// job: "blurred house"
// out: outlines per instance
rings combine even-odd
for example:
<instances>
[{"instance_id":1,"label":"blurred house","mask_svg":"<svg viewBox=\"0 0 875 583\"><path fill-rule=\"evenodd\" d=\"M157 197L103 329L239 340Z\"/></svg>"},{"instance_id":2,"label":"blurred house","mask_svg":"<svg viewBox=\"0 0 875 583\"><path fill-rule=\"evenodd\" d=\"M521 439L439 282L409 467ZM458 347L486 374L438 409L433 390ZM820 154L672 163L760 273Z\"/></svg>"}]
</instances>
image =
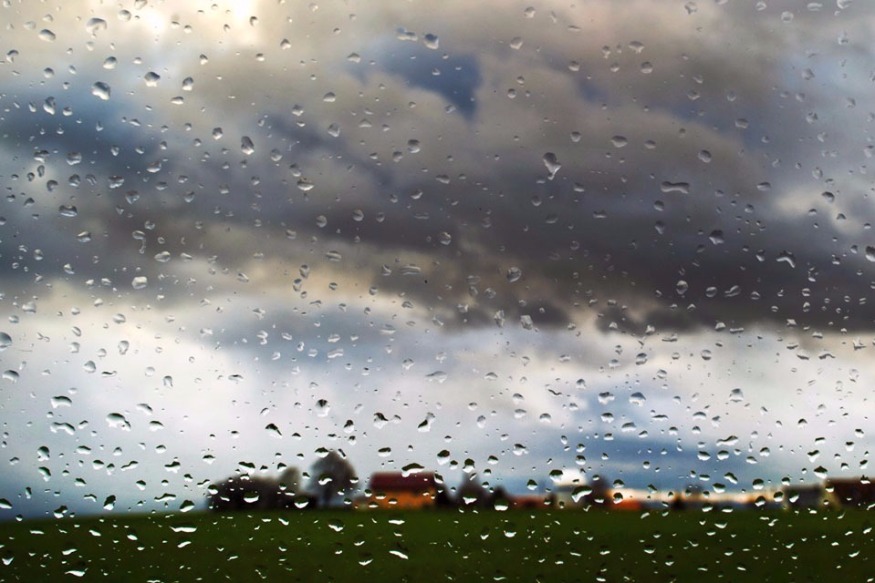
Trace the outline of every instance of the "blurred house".
<instances>
[{"instance_id":1,"label":"blurred house","mask_svg":"<svg viewBox=\"0 0 875 583\"><path fill-rule=\"evenodd\" d=\"M822 484L802 484L793 486L787 486L783 488L783 500L786 507L791 508L816 508L835 507L835 498L831 493L826 490Z\"/></svg>"},{"instance_id":2,"label":"blurred house","mask_svg":"<svg viewBox=\"0 0 875 583\"><path fill-rule=\"evenodd\" d=\"M423 472L412 474L404 474L400 472L378 472L371 475L369 486L370 493L366 505L372 508L397 509L417 509L434 507L437 501L438 491L438 485L433 472Z\"/></svg>"},{"instance_id":3,"label":"blurred house","mask_svg":"<svg viewBox=\"0 0 875 583\"><path fill-rule=\"evenodd\" d=\"M827 492L831 492L835 499L841 506L863 508L871 508L875 507L875 485L867 478L847 478L845 479L830 479L826 481L825 488Z\"/></svg>"}]
</instances>

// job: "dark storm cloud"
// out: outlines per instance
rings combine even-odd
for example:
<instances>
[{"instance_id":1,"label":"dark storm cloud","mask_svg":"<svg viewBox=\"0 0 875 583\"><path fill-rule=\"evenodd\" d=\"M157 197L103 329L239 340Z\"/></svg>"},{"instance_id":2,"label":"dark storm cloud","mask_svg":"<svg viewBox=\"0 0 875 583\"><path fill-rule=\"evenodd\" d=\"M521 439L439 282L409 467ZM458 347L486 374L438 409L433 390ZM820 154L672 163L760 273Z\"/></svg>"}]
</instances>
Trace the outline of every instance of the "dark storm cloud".
<instances>
[{"instance_id":1,"label":"dark storm cloud","mask_svg":"<svg viewBox=\"0 0 875 583\"><path fill-rule=\"evenodd\" d=\"M302 240L315 237L325 252L335 240L369 250L344 266L359 270L371 285L412 295L452 316L447 323L490 323L499 311L514 320L529 314L538 326L566 325L576 311L593 299L637 306L617 327L638 332L648 325L675 331L725 320L729 326L768 320L823 326L871 328L874 314L861 301L869 287L861 252L837 265L833 257L847 253L846 237L828 220L816 227L807 215L781 209L785 200L807 195L814 202L823 186L807 182L803 171L770 166L769 161L812 157L817 148L803 124L808 105L780 95L780 78L795 47L790 40L765 41L749 57L675 33L661 44L655 32L641 26L629 32L640 44L598 48L598 39L584 41L596 54L586 54L570 69L567 55L580 55L559 42L541 47L525 67L547 70L587 89L579 103L548 87L516 88L539 115L565 127L545 136L523 136L522 148L485 125L496 121L485 109L509 98L485 86L487 57L398 41L379 53L378 67L457 106L466 115L465 133L446 137L465 150L453 164L430 153L409 153L407 135L395 140L403 160L374 160L366 131L344 122L341 137L332 137L324 130L336 117L309 107L299 120L284 110L271 113L251 133L257 154L246 158L230 128L218 143L203 137L210 159L197 163L178 140L158 151L159 134L132 126L122 107L75 106L85 117L55 119L41 113L10 117L7 123L16 144L27 138L56 158L60 174L65 153L80 148L95 161L96 184L78 197L80 212L105 226L81 252L70 242L83 228L81 219L54 220L51 229L17 233L28 247L39 245L56 268L69 263L91 275L107 275L132 264L148 275L173 269L146 259L160 251L153 241L162 237L161 251L215 253L220 264L244 271L254 251L281 258L299 254L299 244L276 245L290 229ZM223 245L208 229L192 230L191 224L217 225L219 220L252 235L247 246ZM421 277L383 277L380 263L370 264L367 252L399 259L388 267L396 273L416 254ZM346 171L351 189L342 193L321 187L326 172ZM108 176L124 176L126 185L94 204L87 199L103 190ZM551 181L540 156L554 151L562 167ZM143 191L135 203L119 200L129 187ZM505 277L511 268L520 268L524 278L514 284ZM436 123L426 109L418 120L424 129ZM302 176L317 186L306 194L297 187ZM120 145L118 158L97 155L112 145ZM84 255L102 255L100 267L89 267ZM499 51L505 62L527 53L521 51ZM151 176L145 168L162 157L161 171ZM141 230L149 244L144 258L142 241L130 235ZM644 58L653 60L653 72L640 72ZM418 131L428 139L440 125ZM179 202L188 190L195 195L192 203ZM370 73L356 74L363 84L369 83ZM570 131L579 131L579 143L569 139ZM188 184L174 184L184 174Z\"/></svg>"},{"instance_id":2,"label":"dark storm cloud","mask_svg":"<svg viewBox=\"0 0 875 583\"><path fill-rule=\"evenodd\" d=\"M482 82L477 59L474 55L451 55L447 53L433 50L417 45L410 49L402 45L396 50L388 50L382 59L382 67L389 73L399 76L412 86L437 93L458 109L465 116L470 119L476 114L476 94Z\"/></svg>"}]
</instances>

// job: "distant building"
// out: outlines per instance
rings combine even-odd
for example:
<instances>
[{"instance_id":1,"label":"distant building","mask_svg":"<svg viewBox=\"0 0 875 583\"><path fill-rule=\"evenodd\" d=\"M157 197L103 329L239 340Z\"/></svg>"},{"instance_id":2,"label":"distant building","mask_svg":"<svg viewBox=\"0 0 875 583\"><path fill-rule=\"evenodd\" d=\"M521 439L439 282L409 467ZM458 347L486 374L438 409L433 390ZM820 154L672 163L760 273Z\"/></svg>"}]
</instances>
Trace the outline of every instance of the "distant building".
<instances>
[{"instance_id":1,"label":"distant building","mask_svg":"<svg viewBox=\"0 0 875 583\"><path fill-rule=\"evenodd\" d=\"M825 508L830 506L834 506L834 497L828 492L824 488L823 484L801 484L793 486L787 486L783 488L783 500L786 507L793 508Z\"/></svg>"},{"instance_id":2,"label":"distant building","mask_svg":"<svg viewBox=\"0 0 875 583\"><path fill-rule=\"evenodd\" d=\"M433 472L423 472L406 475L400 472L378 472L371 475L369 486L370 494L367 501L367 506L388 509L421 509L435 506L438 493L438 485Z\"/></svg>"},{"instance_id":3,"label":"distant building","mask_svg":"<svg viewBox=\"0 0 875 583\"><path fill-rule=\"evenodd\" d=\"M826 481L825 489L832 494L839 505L848 507L867 508L875 507L875 485L867 478L847 478L845 479L830 479Z\"/></svg>"}]
</instances>

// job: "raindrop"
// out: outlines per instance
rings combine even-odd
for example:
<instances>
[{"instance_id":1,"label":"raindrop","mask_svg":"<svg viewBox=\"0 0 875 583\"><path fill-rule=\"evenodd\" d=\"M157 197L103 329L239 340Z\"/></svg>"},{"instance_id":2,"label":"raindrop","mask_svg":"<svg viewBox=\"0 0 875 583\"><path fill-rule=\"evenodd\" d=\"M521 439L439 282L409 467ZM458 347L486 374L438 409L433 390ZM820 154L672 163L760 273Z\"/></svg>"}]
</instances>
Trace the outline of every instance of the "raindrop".
<instances>
[{"instance_id":1,"label":"raindrop","mask_svg":"<svg viewBox=\"0 0 875 583\"><path fill-rule=\"evenodd\" d=\"M435 382L442 383L447 380L449 375L446 372L438 370L426 375L426 379L431 382Z\"/></svg>"},{"instance_id":2,"label":"raindrop","mask_svg":"<svg viewBox=\"0 0 875 583\"><path fill-rule=\"evenodd\" d=\"M4 351L12 344L12 340L11 336L4 332L0 332L0 352Z\"/></svg>"},{"instance_id":3,"label":"raindrop","mask_svg":"<svg viewBox=\"0 0 875 583\"><path fill-rule=\"evenodd\" d=\"M110 99L111 95L111 89L109 85L103 82L97 82L92 85L91 93L100 99L105 101Z\"/></svg>"},{"instance_id":4,"label":"raindrop","mask_svg":"<svg viewBox=\"0 0 875 583\"><path fill-rule=\"evenodd\" d=\"M552 180L561 168L561 166L555 153L551 152L546 152L543 157L543 162L549 172L548 179Z\"/></svg>"},{"instance_id":5,"label":"raindrop","mask_svg":"<svg viewBox=\"0 0 875 583\"><path fill-rule=\"evenodd\" d=\"M629 403L637 405L643 405L646 400L645 396L640 392L636 392L629 396Z\"/></svg>"},{"instance_id":6,"label":"raindrop","mask_svg":"<svg viewBox=\"0 0 875 583\"><path fill-rule=\"evenodd\" d=\"M689 287L688 283L684 280L679 280L676 285L676 290L679 295L683 296L687 291Z\"/></svg>"},{"instance_id":7,"label":"raindrop","mask_svg":"<svg viewBox=\"0 0 875 583\"><path fill-rule=\"evenodd\" d=\"M146 288L148 285L148 278L145 276L138 276L134 277L131 284L134 289L139 290Z\"/></svg>"},{"instance_id":8,"label":"raindrop","mask_svg":"<svg viewBox=\"0 0 875 583\"><path fill-rule=\"evenodd\" d=\"M44 41L49 42L53 42L56 38L55 33L48 29L44 29L39 32L39 38Z\"/></svg>"},{"instance_id":9,"label":"raindrop","mask_svg":"<svg viewBox=\"0 0 875 583\"><path fill-rule=\"evenodd\" d=\"M865 256L867 260L871 262L875 262L875 246L867 246L865 250Z\"/></svg>"},{"instance_id":10,"label":"raindrop","mask_svg":"<svg viewBox=\"0 0 875 583\"><path fill-rule=\"evenodd\" d=\"M439 40L438 36L434 34L429 33L424 36L424 43L426 47L433 50L437 50L439 47Z\"/></svg>"},{"instance_id":11,"label":"raindrop","mask_svg":"<svg viewBox=\"0 0 875 583\"><path fill-rule=\"evenodd\" d=\"M157 73L149 71L144 77L145 84L149 87L157 87L160 77Z\"/></svg>"},{"instance_id":12,"label":"raindrop","mask_svg":"<svg viewBox=\"0 0 875 583\"><path fill-rule=\"evenodd\" d=\"M61 205L59 208L59 212L60 216L65 217L76 217L78 214L77 208L72 205Z\"/></svg>"},{"instance_id":13,"label":"raindrop","mask_svg":"<svg viewBox=\"0 0 875 583\"><path fill-rule=\"evenodd\" d=\"M522 276L522 270L517 267L512 267L508 270L506 275L508 282L512 283L518 281Z\"/></svg>"},{"instance_id":14,"label":"raindrop","mask_svg":"<svg viewBox=\"0 0 875 583\"><path fill-rule=\"evenodd\" d=\"M123 429L130 430L131 426L128 420L122 414L116 413L110 413L106 418L107 423L111 427Z\"/></svg>"},{"instance_id":15,"label":"raindrop","mask_svg":"<svg viewBox=\"0 0 875 583\"><path fill-rule=\"evenodd\" d=\"M98 18L92 18L87 21L86 25L86 29L90 34L94 35L98 32L107 28L107 23L104 19Z\"/></svg>"},{"instance_id":16,"label":"raindrop","mask_svg":"<svg viewBox=\"0 0 875 583\"><path fill-rule=\"evenodd\" d=\"M677 182L663 181L661 185L660 189L662 193L672 193L689 194L690 184L687 182Z\"/></svg>"},{"instance_id":17,"label":"raindrop","mask_svg":"<svg viewBox=\"0 0 875 583\"><path fill-rule=\"evenodd\" d=\"M252 155L255 151L255 147L253 141L247 136L243 136L241 139L241 151L246 155Z\"/></svg>"}]
</instances>

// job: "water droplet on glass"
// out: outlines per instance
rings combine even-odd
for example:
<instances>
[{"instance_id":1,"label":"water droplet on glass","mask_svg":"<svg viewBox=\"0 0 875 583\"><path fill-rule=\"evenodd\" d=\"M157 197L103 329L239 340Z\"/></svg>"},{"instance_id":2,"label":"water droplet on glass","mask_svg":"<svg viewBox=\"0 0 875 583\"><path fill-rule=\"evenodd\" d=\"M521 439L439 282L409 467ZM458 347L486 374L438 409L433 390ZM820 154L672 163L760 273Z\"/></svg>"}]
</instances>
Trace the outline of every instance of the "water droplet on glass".
<instances>
[{"instance_id":1,"label":"water droplet on glass","mask_svg":"<svg viewBox=\"0 0 875 583\"><path fill-rule=\"evenodd\" d=\"M645 396L640 392L636 392L629 396L629 403L637 405L643 405L646 400Z\"/></svg>"},{"instance_id":2,"label":"water droplet on glass","mask_svg":"<svg viewBox=\"0 0 875 583\"><path fill-rule=\"evenodd\" d=\"M252 155L255 151L255 147L253 141L247 136L243 136L241 139L241 151L246 155Z\"/></svg>"},{"instance_id":3,"label":"water droplet on glass","mask_svg":"<svg viewBox=\"0 0 875 583\"><path fill-rule=\"evenodd\" d=\"M871 262L875 262L875 246L867 246L865 249L865 256L867 260Z\"/></svg>"},{"instance_id":4,"label":"water droplet on glass","mask_svg":"<svg viewBox=\"0 0 875 583\"><path fill-rule=\"evenodd\" d=\"M10 335L4 332L0 332L0 352L5 350L12 345L12 339Z\"/></svg>"},{"instance_id":5,"label":"water droplet on glass","mask_svg":"<svg viewBox=\"0 0 875 583\"><path fill-rule=\"evenodd\" d=\"M39 32L38 37L42 40L48 42L53 42L56 38L55 33L48 29L44 29Z\"/></svg>"},{"instance_id":6,"label":"water droplet on glass","mask_svg":"<svg viewBox=\"0 0 875 583\"><path fill-rule=\"evenodd\" d=\"M144 77L145 84L149 87L156 87L160 81L160 77L157 73L149 71Z\"/></svg>"},{"instance_id":7,"label":"water droplet on glass","mask_svg":"<svg viewBox=\"0 0 875 583\"><path fill-rule=\"evenodd\" d=\"M549 172L548 179L551 180L555 177L556 173L561 169L561 165L558 161L556 154L552 152L546 152L543 157L543 162Z\"/></svg>"},{"instance_id":8,"label":"water droplet on glass","mask_svg":"<svg viewBox=\"0 0 875 583\"><path fill-rule=\"evenodd\" d=\"M433 50L437 50L439 47L439 40L438 36L430 33L425 34L423 40L426 47Z\"/></svg>"},{"instance_id":9,"label":"water droplet on glass","mask_svg":"<svg viewBox=\"0 0 875 583\"><path fill-rule=\"evenodd\" d=\"M511 267L507 272L506 276L508 281L512 283L518 281L522 276L522 270L517 267Z\"/></svg>"},{"instance_id":10,"label":"water droplet on glass","mask_svg":"<svg viewBox=\"0 0 875 583\"><path fill-rule=\"evenodd\" d=\"M679 295L683 296L687 291L689 287L688 283L684 280L679 280L676 285L676 290Z\"/></svg>"},{"instance_id":11,"label":"water droplet on glass","mask_svg":"<svg viewBox=\"0 0 875 583\"><path fill-rule=\"evenodd\" d=\"M107 29L107 23L104 19L98 18L90 18L86 23L86 29L90 34L95 35L100 31Z\"/></svg>"},{"instance_id":12,"label":"water droplet on glass","mask_svg":"<svg viewBox=\"0 0 875 583\"><path fill-rule=\"evenodd\" d=\"M107 422L110 427L122 429L126 430L130 430L131 426L125 416L119 413L110 413L106 418Z\"/></svg>"},{"instance_id":13,"label":"water droplet on glass","mask_svg":"<svg viewBox=\"0 0 875 583\"><path fill-rule=\"evenodd\" d=\"M689 194L690 184L686 182L679 182L663 181L661 185L660 189L662 193L672 193Z\"/></svg>"},{"instance_id":14,"label":"water droplet on glass","mask_svg":"<svg viewBox=\"0 0 875 583\"><path fill-rule=\"evenodd\" d=\"M146 288L148 285L148 278L145 276L138 276L134 277L131 284L134 289L139 290Z\"/></svg>"},{"instance_id":15,"label":"water droplet on glass","mask_svg":"<svg viewBox=\"0 0 875 583\"><path fill-rule=\"evenodd\" d=\"M111 89L109 85L103 82L97 82L92 85L91 93L100 99L105 101L110 99L111 95Z\"/></svg>"}]
</instances>

